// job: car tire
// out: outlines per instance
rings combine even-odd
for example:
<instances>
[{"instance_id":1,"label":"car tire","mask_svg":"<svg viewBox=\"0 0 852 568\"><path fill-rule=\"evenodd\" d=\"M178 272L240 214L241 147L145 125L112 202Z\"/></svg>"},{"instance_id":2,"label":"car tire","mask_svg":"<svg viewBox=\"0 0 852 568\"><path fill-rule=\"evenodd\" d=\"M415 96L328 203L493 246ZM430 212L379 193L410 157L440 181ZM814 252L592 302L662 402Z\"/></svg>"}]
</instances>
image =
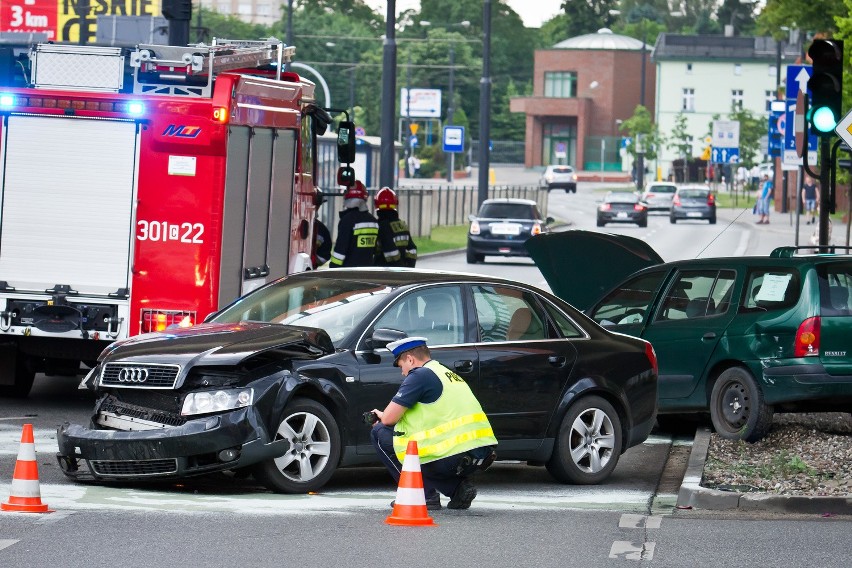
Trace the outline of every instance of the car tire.
<instances>
[{"instance_id":1,"label":"car tire","mask_svg":"<svg viewBox=\"0 0 852 568\"><path fill-rule=\"evenodd\" d=\"M622 451L622 429L619 415L611 404L599 396L585 396L573 403L562 420L552 454L546 465L548 472L560 482L586 485L600 483L610 475L616 466Z\"/></svg>"},{"instance_id":2,"label":"car tire","mask_svg":"<svg viewBox=\"0 0 852 568\"><path fill-rule=\"evenodd\" d=\"M648 222L646 218L645 220L639 222L638 225L638 226L642 228L646 228L648 226Z\"/></svg>"},{"instance_id":3,"label":"car tire","mask_svg":"<svg viewBox=\"0 0 852 568\"><path fill-rule=\"evenodd\" d=\"M0 386L0 397L15 398L24 398L28 397L34 382L35 372L28 357L19 353L13 358L9 357L11 361L15 361L14 372L14 384L8 385ZM13 370L8 367L4 368L0 368L0 372L12 374Z\"/></svg>"},{"instance_id":4,"label":"car tire","mask_svg":"<svg viewBox=\"0 0 852 568\"><path fill-rule=\"evenodd\" d=\"M599 219L598 218L596 225L597 223L597 227L603 227L605 226L605 222Z\"/></svg>"},{"instance_id":5,"label":"car tire","mask_svg":"<svg viewBox=\"0 0 852 568\"><path fill-rule=\"evenodd\" d=\"M709 224L716 224L716 217L714 216L709 218Z\"/></svg>"},{"instance_id":6,"label":"car tire","mask_svg":"<svg viewBox=\"0 0 852 568\"><path fill-rule=\"evenodd\" d=\"M772 426L773 408L766 404L762 391L750 372L742 367L732 367L721 373L714 384L711 396L710 407L711 420L715 430L721 437L728 439L741 439L748 442L754 442L764 437Z\"/></svg>"},{"instance_id":7,"label":"car tire","mask_svg":"<svg viewBox=\"0 0 852 568\"><path fill-rule=\"evenodd\" d=\"M676 218L672 216L670 216L670 223L672 224L676 224Z\"/></svg>"},{"instance_id":8,"label":"car tire","mask_svg":"<svg viewBox=\"0 0 852 568\"><path fill-rule=\"evenodd\" d=\"M290 446L285 454L259 463L253 469L254 477L272 491L277 493L300 494L318 490L327 483L337 468L341 454L341 439L337 423L332 414L321 404L313 400L304 398L294 398L285 408L274 436L275 440L286 439L290 441ZM309 471L304 471L303 464L311 466Z\"/></svg>"},{"instance_id":9,"label":"car tire","mask_svg":"<svg viewBox=\"0 0 852 568\"><path fill-rule=\"evenodd\" d=\"M484 261L484 255L474 253L471 249L467 249L466 260L468 264L475 264Z\"/></svg>"}]
</instances>

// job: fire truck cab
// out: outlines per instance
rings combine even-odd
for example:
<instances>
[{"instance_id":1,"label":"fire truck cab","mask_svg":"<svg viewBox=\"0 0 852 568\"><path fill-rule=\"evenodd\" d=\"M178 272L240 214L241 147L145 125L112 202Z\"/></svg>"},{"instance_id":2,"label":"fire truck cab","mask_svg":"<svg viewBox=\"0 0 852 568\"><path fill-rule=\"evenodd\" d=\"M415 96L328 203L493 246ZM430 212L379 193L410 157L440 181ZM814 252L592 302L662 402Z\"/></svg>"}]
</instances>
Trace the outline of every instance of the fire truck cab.
<instances>
[{"instance_id":1,"label":"fire truck cab","mask_svg":"<svg viewBox=\"0 0 852 568\"><path fill-rule=\"evenodd\" d=\"M174 325L190 325L247 292L283 275L311 268L315 211L321 194L316 187L316 138L331 124L331 115L316 105L313 83L283 69L296 50L275 40L259 42L215 40L212 45L182 46L141 45L129 53L121 48L41 44L30 50L30 86L0 90L0 396L27 396L37 371L52 375L75 375L112 341Z\"/></svg>"}]
</instances>

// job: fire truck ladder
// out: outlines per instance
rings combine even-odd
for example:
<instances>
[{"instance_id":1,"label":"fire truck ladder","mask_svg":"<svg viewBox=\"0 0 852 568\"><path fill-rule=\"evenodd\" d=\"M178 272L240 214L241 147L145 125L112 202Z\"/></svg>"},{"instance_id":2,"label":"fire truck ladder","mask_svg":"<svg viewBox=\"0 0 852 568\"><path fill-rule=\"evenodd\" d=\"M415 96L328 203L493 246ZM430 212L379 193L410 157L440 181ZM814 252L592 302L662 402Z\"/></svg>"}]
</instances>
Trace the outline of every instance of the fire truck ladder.
<instances>
[{"instance_id":1,"label":"fire truck ladder","mask_svg":"<svg viewBox=\"0 0 852 568\"><path fill-rule=\"evenodd\" d=\"M185 47L142 44L130 55L130 65L134 70L134 94L158 94L211 97L214 77L224 71L239 69L254 69L277 62L277 78L279 79L283 65L291 61L295 53L295 46L286 46L279 40L272 38L262 41L246 41L215 38L211 45L200 44Z\"/></svg>"}]
</instances>

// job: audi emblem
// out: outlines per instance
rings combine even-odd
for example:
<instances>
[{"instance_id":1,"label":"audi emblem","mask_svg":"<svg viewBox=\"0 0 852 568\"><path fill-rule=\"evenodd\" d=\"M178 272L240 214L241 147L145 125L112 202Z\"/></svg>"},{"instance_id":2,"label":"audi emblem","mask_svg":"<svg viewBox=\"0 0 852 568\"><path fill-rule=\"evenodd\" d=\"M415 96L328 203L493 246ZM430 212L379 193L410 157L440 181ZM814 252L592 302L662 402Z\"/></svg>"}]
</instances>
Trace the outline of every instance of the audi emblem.
<instances>
[{"instance_id":1,"label":"audi emblem","mask_svg":"<svg viewBox=\"0 0 852 568\"><path fill-rule=\"evenodd\" d=\"M144 368L139 368L132 367L121 369L118 374L117 381L124 383L142 383L146 381L148 377L148 370Z\"/></svg>"}]
</instances>

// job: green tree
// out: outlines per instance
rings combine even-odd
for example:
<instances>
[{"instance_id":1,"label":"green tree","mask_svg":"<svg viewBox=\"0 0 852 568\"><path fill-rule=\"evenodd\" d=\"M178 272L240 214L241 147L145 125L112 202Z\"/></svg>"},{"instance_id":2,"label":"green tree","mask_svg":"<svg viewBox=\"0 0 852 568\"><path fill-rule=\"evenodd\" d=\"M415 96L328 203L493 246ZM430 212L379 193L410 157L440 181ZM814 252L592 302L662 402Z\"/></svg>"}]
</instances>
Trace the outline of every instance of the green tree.
<instances>
[{"instance_id":1,"label":"green tree","mask_svg":"<svg viewBox=\"0 0 852 568\"><path fill-rule=\"evenodd\" d=\"M844 0L844 7L842 14L835 17L835 22L837 26L837 30L835 36L839 39L845 40L844 48L843 99L843 109L849 109L852 102L852 73L850 73L850 62L852 54L852 0Z\"/></svg>"},{"instance_id":2,"label":"green tree","mask_svg":"<svg viewBox=\"0 0 852 568\"><path fill-rule=\"evenodd\" d=\"M757 19L757 27L758 33L770 35L778 39L785 37L787 32L780 28L785 27L794 28L810 32L831 35L838 29L836 19L850 16L850 6L843 0L822 0L818 2L803 2L799 0L766 0L766 4Z\"/></svg>"},{"instance_id":3,"label":"green tree","mask_svg":"<svg viewBox=\"0 0 852 568\"><path fill-rule=\"evenodd\" d=\"M722 5L718 7L717 17L721 26L732 25L734 29L735 35L750 35L754 33L756 24L755 15L756 3L741 2L740 0L723 0Z\"/></svg>"},{"instance_id":4,"label":"green tree","mask_svg":"<svg viewBox=\"0 0 852 568\"><path fill-rule=\"evenodd\" d=\"M689 140L689 135L687 119L683 112L679 112L675 118L675 123L666 144L667 148L676 152L679 158L690 159L691 142Z\"/></svg>"},{"instance_id":5,"label":"green tree","mask_svg":"<svg viewBox=\"0 0 852 568\"><path fill-rule=\"evenodd\" d=\"M733 107L729 115L729 120L739 122L739 138L740 160L748 165L752 165L761 158L760 151L760 139L767 134L768 126L766 118L755 116L750 110Z\"/></svg>"},{"instance_id":6,"label":"green tree","mask_svg":"<svg viewBox=\"0 0 852 568\"><path fill-rule=\"evenodd\" d=\"M263 25L246 23L235 16L222 14L201 7L201 30L197 26L197 13L192 25L196 26L193 30L196 35L196 41L210 43L212 38L221 38L255 40L265 39L274 34L272 28ZM195 6L192 10L199 10Z\"/></svg>"},{"instance_id":7,"label":"green tree","mask_svg":"<svg viewBox=\"0 0 852 568\"><path fill-rule=\"evenodd\" d=\"M631 138L626 148L627 152L635 158L637 153L637 140L641 138L646 162L657 158L658 150L665 142L665 138L659 131L648 109L641 105L637 105L633 115L622 123L620 129L628 134Z\"/></svg>"},{"instance_id":8,"label":"green tree","mask_svg":"<svg viewBox=\"0 0 852 568\"><path fill-rule=\"evenodd\" d=\"M618 7L617 0L567 0L561 5L567 17L567 38L595 32L602 27L610 27L616 17L608 12Z\"/></svg>"}]
</instances>

